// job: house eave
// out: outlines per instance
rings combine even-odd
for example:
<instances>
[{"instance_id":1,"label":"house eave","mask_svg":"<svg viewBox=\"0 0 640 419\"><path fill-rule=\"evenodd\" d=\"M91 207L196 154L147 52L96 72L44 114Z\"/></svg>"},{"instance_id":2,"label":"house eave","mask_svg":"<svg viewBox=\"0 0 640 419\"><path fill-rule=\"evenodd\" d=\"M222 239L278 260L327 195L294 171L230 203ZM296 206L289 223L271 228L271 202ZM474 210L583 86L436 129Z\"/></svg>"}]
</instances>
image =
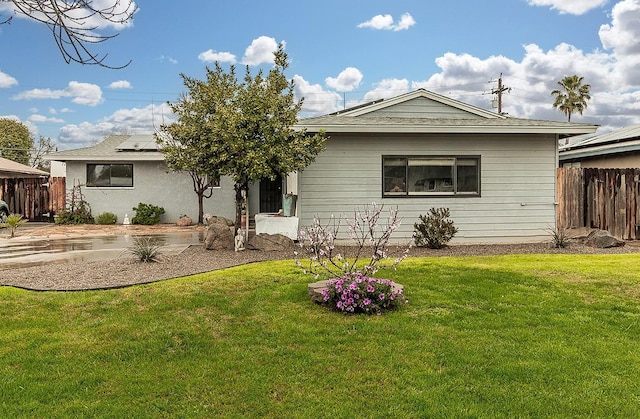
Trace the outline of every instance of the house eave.
<instances>
[{"instance_id":1,"label":"house eave","mask_svg":"<svg viewBox=\"0 0 640 419\"><path fill-rule=\"evenodd\" d=\"M394 124L365 126L367 125L355 125L325 124L313 125L300 124L295 127L298 129L306 129L307 132L314 133L323 130L329 133L385 133L418 134L478 133L487 134L554 134L562 136L569 136L592 133L598 128L595 126L574 126L570 127L556 126L477 126L441 125L437 126L419 125L400 125Z\"/></svg>"},{"instance_id":2,"label":"house eave","mask_svg":"<svg viewBox=\"0 0 640 419\"><path fill-rule=\"evenodd\" d=\"M640 144L634 144L632 145L625 145L617 147L598 148L586 149L581 149L562 151L559 154L559 161L576 160L584 158L609 156L631 152L640 152Z\"/></svg>"},{"instance_id":3,"label":"house eave","mask_svg":"<svg viewBox=\"0 0 640 419\"><path fill-rule=\"evenodd\" d=\"M117 154L101 155L79 155L75 156L71 155L66 156L53 154L44 157L45 160L66 162L69 161L85 161L98 162L102 161L117 162L140 162L144 161L161 162L165 160L164 156L160 153L152 152L154 153L140 152L133 153L129 152L122 152Z\"/></svg>"}]
</instances>

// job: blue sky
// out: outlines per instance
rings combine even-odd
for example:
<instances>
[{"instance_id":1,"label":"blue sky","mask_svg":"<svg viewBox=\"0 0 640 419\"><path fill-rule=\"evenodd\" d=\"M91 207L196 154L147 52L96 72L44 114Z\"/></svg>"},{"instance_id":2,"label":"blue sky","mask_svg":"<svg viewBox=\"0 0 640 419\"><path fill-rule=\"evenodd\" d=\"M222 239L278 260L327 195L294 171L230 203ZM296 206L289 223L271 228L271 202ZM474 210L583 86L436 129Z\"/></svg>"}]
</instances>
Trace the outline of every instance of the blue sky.
<instances>
[{"instance_id":1,"label":"blue sky","mask_svg":"<svg viewBox=\"0 0 640 419\"><path fill-rule=\"evenodd\" d=\"M565 120L563 114L551 108L551 92L562 77L578 73L592 86L592 99L583 117L575 114L571 121L597 123L605 130L640 123L640 11L640 0L401 0L247 1L165 1L137 0L138 11L131 25L114 29L121 35L91 49L108 55L106 62L116 67L132 60L128 67L118 70L64 62L47 27L16 15L10 24L0 25L0 117L16 118L26 124L35 135L50 136L61 150L91 145L112 133L149 133L172 118L166 103L176 101L185 90L179 73L203 79L205 67L217 59L225 68L234 63L242 76L246 63L254 70L270 68L273 49L284 41L291 64L287 75L296 82L296 95L306 97L302 117L315 116L374 99L390 97L421 87L491 110L492 91L500 74L511 91L503 97L503 111L514 117ZM0 2L0 16L12 15L11 3ZM104 28L102 33L112 33L114 28Z\"/></svg>"}]
</instances>

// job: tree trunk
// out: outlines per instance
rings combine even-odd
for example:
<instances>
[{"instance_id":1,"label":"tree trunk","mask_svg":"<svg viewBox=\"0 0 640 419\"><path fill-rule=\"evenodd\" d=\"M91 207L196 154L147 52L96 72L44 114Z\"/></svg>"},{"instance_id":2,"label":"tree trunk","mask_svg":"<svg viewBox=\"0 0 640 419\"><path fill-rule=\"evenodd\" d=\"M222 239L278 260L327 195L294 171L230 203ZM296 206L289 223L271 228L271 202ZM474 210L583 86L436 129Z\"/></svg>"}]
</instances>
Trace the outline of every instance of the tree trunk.
<instances>
[{"instance_id":1,"label":"tree trunk","mask_svg":"<svg viewBox=\"0 0 640 419\"><path fill-rule=\"evenodd\" d=\"M234 184L234 189L236 193L236 214L235 225L236 229L239 228L245 227L241 225L242 213L242 207L245 200L242 194L243 189L247 195L248 193L248 181L242 181L244 182ZM246 207L245 211L248 217L249 208Z\"/></svg>"},{"instance_id":2,"label":"tree trunk","mask_svg":"<svg viewBox=\"0 0 640 419\"><path fill-rule=\"evenodd\" d=\"M203 223L203 208L204 192L199 192L198 195L198 225L202 225Z\"/></svg>"}]
</instances>

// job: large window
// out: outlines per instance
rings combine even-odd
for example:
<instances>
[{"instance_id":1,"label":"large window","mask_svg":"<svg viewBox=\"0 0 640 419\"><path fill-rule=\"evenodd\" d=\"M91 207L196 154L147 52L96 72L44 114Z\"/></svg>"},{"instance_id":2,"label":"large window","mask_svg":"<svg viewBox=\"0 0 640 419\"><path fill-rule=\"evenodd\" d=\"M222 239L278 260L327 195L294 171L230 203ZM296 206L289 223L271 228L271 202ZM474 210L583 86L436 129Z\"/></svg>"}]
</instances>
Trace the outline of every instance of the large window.
<instances>
[{"instance_id":1,"label":"large window","mask_svg":"<svg viewBox=\"0 0 640 419\"><path fill-rule=\"evenodd\" d=\"M86 187L133 187L133 164L87 164L87 178Z\"/></svg>"},{"instance_id":2,"label":"large window","mask_svg":"<svg viewBox=\"0 0 640 419\"><path fill-rule=\"evenodd\" d=\"M449 196L453 195L476 196L480 195L480 158L475 156L451 156L444 157L418 156L414 157L396 156L383 156L383 196L387 197L404 196Z\"/></svg>"}]
</instances>

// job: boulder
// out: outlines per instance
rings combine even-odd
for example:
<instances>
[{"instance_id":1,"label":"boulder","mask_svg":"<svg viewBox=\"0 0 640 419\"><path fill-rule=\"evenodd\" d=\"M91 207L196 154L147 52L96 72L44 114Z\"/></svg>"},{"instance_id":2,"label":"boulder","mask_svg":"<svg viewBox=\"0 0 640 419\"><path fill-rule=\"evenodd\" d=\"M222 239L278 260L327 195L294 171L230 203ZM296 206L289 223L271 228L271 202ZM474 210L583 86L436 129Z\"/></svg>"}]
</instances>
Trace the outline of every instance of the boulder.
<instances>
[{"instance_id":1,"label":"boulder","mask_svg":"<svg viewBox=\"0 0 640 419\"><path fill-rule=\"evenodd\" d=\"M620 247L625 245L624 241L620 240L613 236L606 230L593 230L586 238L584 244L591 247L598 248L603 248Z\"/></svg>"},{"instance_id":2,"label":"boulder","mask_svg":"<svg viewBox=\"0 0 640 419\"><path fill-rule=\"evenodd\" d=\"M208 226L204 241L204 248L207 250L234 250L234 238L233 233L229 227L221 223L215 223Z\"/></svg>"},{"instance_id":3,"label":"boulder","mask_svg":"<svg viewBox=\"0 0 640 419\"><path fill-rule=\"evenodd\" d=\"M193 225L193 222L191 218L185 215L183 215L176 221L176 225L182 227L190 226Z\"/></svg>"},{"instance_id":4,"label":"boulder","mask_svg":"<svg viewBox=\"0 0 640 419\"><path fill-rule=\"evenodd\" d=\"M273 234L261 233L252 237L245 246L245 248L250 250L273 251L288 251L292 252L295 246L295 245L292 239L281 234Z\"/></svg>"},{"instance_id":5,"label":"boulder","mask_svg":"<svg viewBox=\"0 0 640 419\"><path fill-rule=\"evenodd\" d=\"M221 224L230 227L234 226L235 222L231 220L224 217L218 216L214 216L209 214L205 214L203 217L203 222L205 226L209 226L215 224Z\"/></svg>"}]
</instances>

